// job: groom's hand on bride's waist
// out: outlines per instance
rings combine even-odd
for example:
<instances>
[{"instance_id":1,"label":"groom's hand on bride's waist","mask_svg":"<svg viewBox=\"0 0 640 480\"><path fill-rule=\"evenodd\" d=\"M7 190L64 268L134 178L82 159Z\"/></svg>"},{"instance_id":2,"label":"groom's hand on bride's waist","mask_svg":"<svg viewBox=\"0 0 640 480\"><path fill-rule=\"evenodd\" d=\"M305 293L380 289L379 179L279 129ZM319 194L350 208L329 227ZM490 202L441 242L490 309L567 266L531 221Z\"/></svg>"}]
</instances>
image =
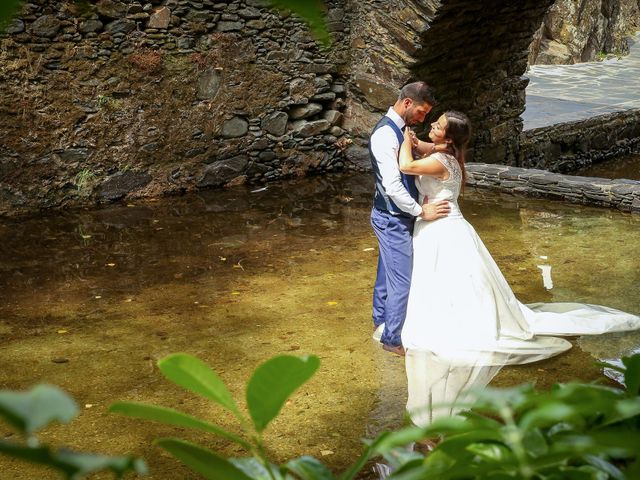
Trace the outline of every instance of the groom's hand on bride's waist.
<instances>
[{"instance_id":1,"label":"groom's hand on bride's waist","mask_svg":"<svg viewBox=\"0 0 640 480\"><path fill-rule=\"evenodd\" d=\"M436 220L440 218L446 217L450 212L450 206L448 201L444 200L439 202L429 203L424 203L422 206L422 214L419 216L424 220L431 221Z\"/></svg>"}]
</instances>

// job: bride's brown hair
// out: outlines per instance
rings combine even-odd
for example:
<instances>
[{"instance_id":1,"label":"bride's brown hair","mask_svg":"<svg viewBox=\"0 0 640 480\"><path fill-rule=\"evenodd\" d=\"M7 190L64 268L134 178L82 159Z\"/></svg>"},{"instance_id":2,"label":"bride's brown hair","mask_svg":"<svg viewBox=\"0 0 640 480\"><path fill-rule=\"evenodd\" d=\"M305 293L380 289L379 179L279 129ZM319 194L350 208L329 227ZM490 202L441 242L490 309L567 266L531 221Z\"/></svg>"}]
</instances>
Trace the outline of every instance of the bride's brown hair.
<instances>
[{"instance_id":1,"label":"bride's brown hair","mask_svg":"<svg viewBox=\"0 0 640 480\"><path fill-rule=\"evenodd\" d=\"M465 162L466 150L471 134L471 128L469 119L465 114L455 111L448 111L444 113L447 123L445 134L445 138L451 141L450 146L453 150L453 154L457 160L461 170L462 176L461 187L463 190L467 177Z\"/></svg>"}]
</instances>

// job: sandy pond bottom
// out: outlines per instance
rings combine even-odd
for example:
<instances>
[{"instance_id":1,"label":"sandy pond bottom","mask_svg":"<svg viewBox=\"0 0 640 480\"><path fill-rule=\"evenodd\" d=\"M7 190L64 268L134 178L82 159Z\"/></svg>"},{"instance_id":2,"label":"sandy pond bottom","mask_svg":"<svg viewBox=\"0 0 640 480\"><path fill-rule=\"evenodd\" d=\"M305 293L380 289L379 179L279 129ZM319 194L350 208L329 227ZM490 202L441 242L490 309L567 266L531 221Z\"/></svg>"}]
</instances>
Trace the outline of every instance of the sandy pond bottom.
<instances>
[{"instance_id":1,"label":"sandy pond bottom","mask_svg":"<svg viewBox=\"0 0 640 480\"><path fill-rule=\"evenodd\" d=\"M156 361L173 352L187 352L201 358L219 373L241 404L246 381L256 365L276 354L317 354L321 359L320 371L292 399L266 431L266 440L276 462L305 454L322 458L336 473L344 470L361 452L361 439L403 424L406 383L402 359L382 351L371 339L370 300L378 248L369 224L371 182L367 175L302 179L255 192L239 188L153 202L0 222L0 313L0 388L26 389L41 381L58 385L74 396L83 411L71 424L48 428L40 437L51 444L107 454L131 453L145 457L151 469L148 479L190 479L198 477L151 443L155 438L173 436L189 439L232 456L243 452L212 436L106 413L109 405L118 400L140 401L180 409L238 431L233 419L219 408L167 382L157 369ZM640 313L639 217L613 211L469 191L462 210L481 235L521 301L575 301L601 304ZM532 365L505 368L493 382L499 387L534 381L541 387L573 379L588 381L603 377L594 358L615 358L639 348L640 335L634 333L573 340L576 347L563 356ZM0 458L0 478L22 479L59 478L52 472ZM2 438L17 439L7 426L0 424ZM552 271L544 282L542 271Z\"/></svg>"}]
</instances>

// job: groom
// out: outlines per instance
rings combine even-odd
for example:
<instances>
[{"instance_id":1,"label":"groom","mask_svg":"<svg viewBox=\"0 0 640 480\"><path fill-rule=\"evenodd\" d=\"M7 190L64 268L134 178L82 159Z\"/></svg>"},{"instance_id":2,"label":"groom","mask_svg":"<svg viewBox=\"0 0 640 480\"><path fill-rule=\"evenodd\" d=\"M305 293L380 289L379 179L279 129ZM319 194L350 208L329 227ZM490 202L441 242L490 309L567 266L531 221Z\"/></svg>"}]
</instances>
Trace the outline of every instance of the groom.
<instances>
[{"instance_id":1,"label":"groom","mask_svg":"<svg viewBox=\"0 0 640 480\"><path fill-rule=\"evenodd\" d=\"M401 174L398 165L399 150L404 138L402 128L423 122L435 103L431 88L425 82L414 82L403 86L396 102L374 128L369 141L369 150L375 182L374 204L371 215L371 223L379 242L379 253L377 273L373 296L373 315L374 329L384 323L384 330L380 340L385 350L401 355L405 354L400 336L406 313L413 264L412 234L415 217L432 220L447 216L449 209L447 201L420 205L414 176ZM436 146L426 142L418 142L417 149L422 155L436 152Z\"/></svg>"}]
</instances>

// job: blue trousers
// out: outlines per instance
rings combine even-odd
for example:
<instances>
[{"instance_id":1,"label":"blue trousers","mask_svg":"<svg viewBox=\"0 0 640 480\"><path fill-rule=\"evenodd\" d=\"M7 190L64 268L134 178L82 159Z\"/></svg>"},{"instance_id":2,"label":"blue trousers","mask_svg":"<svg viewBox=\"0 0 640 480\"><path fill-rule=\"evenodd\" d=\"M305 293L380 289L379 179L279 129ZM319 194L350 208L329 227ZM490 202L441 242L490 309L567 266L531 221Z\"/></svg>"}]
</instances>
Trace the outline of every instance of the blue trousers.
<instances>
[{"instance_id":1,"label":"blue trousers","mask_svg":"<svg viewBox=\"0 0 640 480\"><path fill-rule=\"evenodd\" d=\"M379 254L376 279L373 295L373 322L376 327L384 323L385 327L381 340L382 343L390 346L401 345L401 339L400 335L406 314L413 263L412 237L414 222L414 218L394 216L389 213L373 208L371 215L371 223L379 243Z\"/></svg>"}]
</instances>

